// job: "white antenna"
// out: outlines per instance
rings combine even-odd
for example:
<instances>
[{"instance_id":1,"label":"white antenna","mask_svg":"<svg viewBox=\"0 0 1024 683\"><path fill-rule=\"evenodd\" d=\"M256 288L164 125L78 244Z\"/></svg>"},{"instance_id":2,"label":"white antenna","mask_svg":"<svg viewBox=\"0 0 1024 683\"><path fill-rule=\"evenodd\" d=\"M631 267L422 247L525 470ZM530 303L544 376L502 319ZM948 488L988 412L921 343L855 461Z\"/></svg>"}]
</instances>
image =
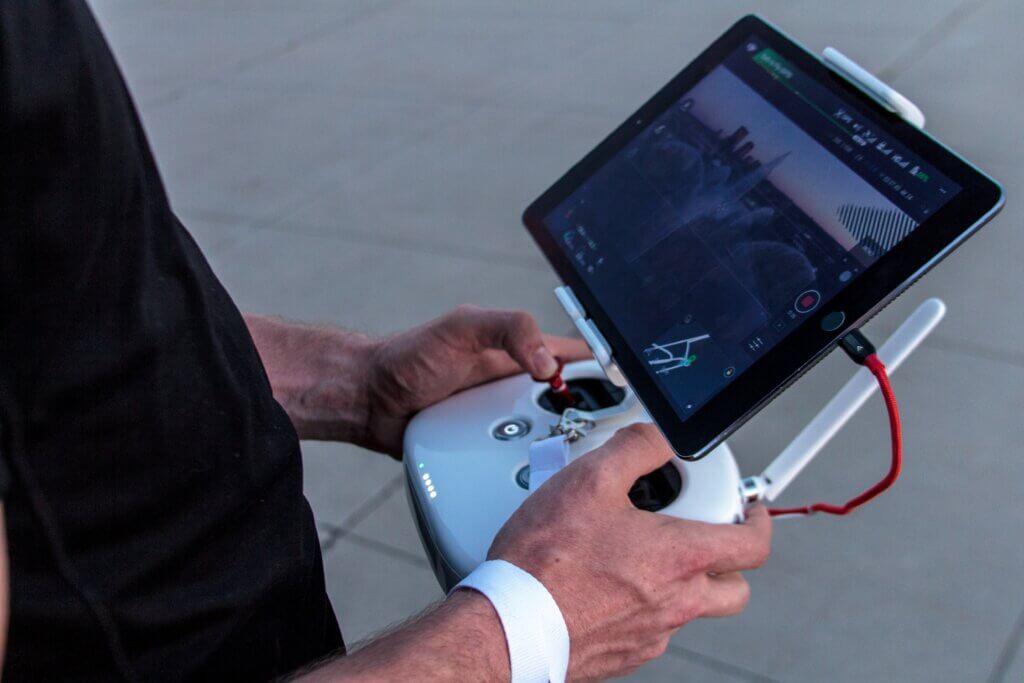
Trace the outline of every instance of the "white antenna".
<instances>
[{"instance_id":1,"label":"white antenna","mask_svg":"<svg viewBox=\"0 0 1024 683\"><path fill-rule=\"evenodd\" d=\"M765 470L761 476L764 487L763 499L774 501L874 393L879 386L870 371L862 367L802 430ZM897 329L878 350L878 356L886 366L889 373L893 373L933 330L945 315L946 306L940 299L932 298L922 303Z\"/></svg>"}]
</instances>

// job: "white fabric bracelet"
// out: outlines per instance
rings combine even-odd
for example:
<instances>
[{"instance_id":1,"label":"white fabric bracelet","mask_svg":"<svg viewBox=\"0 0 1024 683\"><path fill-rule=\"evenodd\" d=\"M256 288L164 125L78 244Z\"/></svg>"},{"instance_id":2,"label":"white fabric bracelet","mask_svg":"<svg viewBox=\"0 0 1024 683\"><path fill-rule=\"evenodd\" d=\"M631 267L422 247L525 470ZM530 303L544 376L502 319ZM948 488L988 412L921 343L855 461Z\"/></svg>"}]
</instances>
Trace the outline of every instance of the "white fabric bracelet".
<instances>
[{"instance_id":1,"label":"white fabric bracelet","mask_svg":"<svg viewBox=\"0 0 1024 683\"><path fill-rule=\"evenodd\" d=\"M531 574L504 560L485 561L451 590L469 588L479 592L489 599L501 621L509 652L512 683L564 683L568 668L570 649L569 635L561 610L547 589Z\"/></svg>"}]
</instances>

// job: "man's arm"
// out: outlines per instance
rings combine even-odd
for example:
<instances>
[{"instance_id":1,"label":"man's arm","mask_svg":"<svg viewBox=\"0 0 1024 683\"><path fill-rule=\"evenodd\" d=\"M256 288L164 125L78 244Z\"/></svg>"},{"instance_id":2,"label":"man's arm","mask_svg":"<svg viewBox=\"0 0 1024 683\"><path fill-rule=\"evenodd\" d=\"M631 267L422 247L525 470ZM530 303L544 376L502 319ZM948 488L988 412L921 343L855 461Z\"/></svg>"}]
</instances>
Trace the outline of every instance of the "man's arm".
<instances>
[{"instance_id":1,"label":"man's arm","mask_svg":"<svg viewBox=\"0 0 1024 683\"><path fill-rule=\"evenodd\" d=\"M402 627L378 637L349 655L331 660L300 677L301 683L326 683L330 681L353 681L482 680L494 681L509 680L510 664L501 624L496 613L485 596L470 591L458 591L449 598Z\"/></svg>"},{"instance_id":2,"label":"man's arm","mask_svg":"<svg viewBox=\"0 0 1024 683\"><path fill-rule=\"evenodd\" d=\"M663 653L672 634L694 618L730 616L744 610L750 590L740 572L760 566L768 555L771 533L770 517L762 506L750 510L744 524L716 525L676 519L634 508L627 495L636 479L676 457L655 427L635 425L621 431L600 448L573 462L533 493L502 528L489 551L488 559L503 559L530 573L547 588L564 616L570 640L569 680L594 680L623 675ZM487 599L464 588L415 621L376 639L351 654L327 662L302 676L301 681L382 680L509 680L508 654L500 621Z\"/></svg>"},{"instance_id":3,"label":"man's arm","mask_svg":"<svg viewBox=\"0 0 1024 683\"><path fill-rule=\"evenodd\" d=\"M244 317L268 375L275 398L289 415L301 439L328 440L370 445L367 425L370 408L367 388L370 367L377 342L364 335L335 328L318 327L289 322L270 316L247 314Z\"/></svg>"},{"instance_id":4,"label":"man's arm","mask_svg":"<svg viewBox=\"0 0 1024 683\"><path fill-rule=\"evenodd\" d=\"M534 319L524 312L488 310L466 305L419 327L380 340L336 328L307 326L265 316L248 314L245 319L270 379L274 396L289 414L301 439L342 440L399 457L404 429L415 413L461 390L517 372L527 372L539 379L548 379L558 368L556 356L568 362L590 356L583 341L543 335Z\"/></svg>"},{"instance_id":5,"label":"man's arm","mask_svg":"<svg viewBox=\"0 0 1024 683\"><path fill-rule=\"evenodd\" d=\"M570 638L569 678L590 680L622 675L664 652L670 635L692 619L733 614L744 609L749 591L740 571L759 566L767 556L772 528L764 508L753 509L744 525L712 525L670 518L634 508L627 494L636 480L676 457L654 426L633 425L561 471L530 496L498 533L487 558L504 560L531 574L549 591L564 617ZM543 336L529 314L464 306L428 324L380 341L344 331L307 327L256 316L246 317L275 392L304 438L340 438L399 455L404 428L414 413L464 388L524 369L538 379L550 376L557 367L553 354L570 360L588 355L582 342ZM414 621L305 674L303 680L508 680L510 663L501 622L486 598L464 588Z\"/></svg>"}]
</instances>

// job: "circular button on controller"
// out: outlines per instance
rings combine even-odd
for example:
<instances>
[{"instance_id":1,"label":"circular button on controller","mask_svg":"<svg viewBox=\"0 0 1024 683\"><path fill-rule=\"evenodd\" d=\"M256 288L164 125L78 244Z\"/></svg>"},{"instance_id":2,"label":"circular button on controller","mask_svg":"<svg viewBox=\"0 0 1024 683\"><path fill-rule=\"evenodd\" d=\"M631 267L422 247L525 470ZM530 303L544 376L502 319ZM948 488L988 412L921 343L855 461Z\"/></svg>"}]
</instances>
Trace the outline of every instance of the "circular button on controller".
<instances>
[{"instance_id":1,"label":"circular button on controller","mask_svg":"<svg viewBox=\"0 0 1024 683\"><path fill-rule=\"evenodd\" d=\"M529 490L530 466L525 464L517 473L515 478L517 483L522 489Z\"/></svg>"},{"instance_id":2,"label":"circular button on controller","mask_svg":"<svg viewBox=\"0 0 1024 683\"><path fill-rule=\"evenodd\" d=\"M833 332L840 328L845 323L845 313L841 311L834 311L829 313L822 319L820 324L822 329L826 332Z\"/></svg>"},{"instance_id":3,"label":"circular button on controller","mask_svg":"<svg viewBox=\"0 0 1024 683\"><path fill-rule=\"evenodd\" d=\"M496 439L504 441L509 441L521 438L527 435L530 431L530 424L526 420L518 418L513 418L502 422L492 429L492 436Z\"/></svg>"}]
</instances>

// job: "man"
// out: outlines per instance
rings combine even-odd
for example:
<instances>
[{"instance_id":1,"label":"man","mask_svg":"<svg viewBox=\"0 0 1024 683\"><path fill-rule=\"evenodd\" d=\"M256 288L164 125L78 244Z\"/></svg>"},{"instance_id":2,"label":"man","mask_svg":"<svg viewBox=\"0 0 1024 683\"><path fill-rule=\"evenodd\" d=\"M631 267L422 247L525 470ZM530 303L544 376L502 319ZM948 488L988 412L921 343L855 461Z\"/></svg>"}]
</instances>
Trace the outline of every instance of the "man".
<instances>
[{"instance_id":1,"label":"man","mask_svg":"<svg viewBox=\"0 0 1024 683\"><path fill-rule=\"evenodd\" d=\"M464 307L420 328L383 340L239 313L170 207L124 83L85 3L73 0L10 0L0 5L0 217L5 239L0 258L0 467L7 552L0 555L3 603L11 608L3 671L8 680L95 680L266 679L305 667L311 680L413 678L508 679L509 659L501 623L485 596L463 589L414 621L343 657L342 639L325 591L320 552L310 510L302 494L299 438L343 440L398 456L404 426L416 411L469 386L524 369L540 379L555 371L553 353L582 357L579 342L543 337L528 315ZM571 639L570 678L598 678L622 673L661 653L670 634L692 618L736 613L747 601L747 587L738 571L759 565L768 553L768 517L758 509L746 524L720 527L677 521L635 510L625 494L634 480L674 457L653 429L635 427L553 478L508 522L490 552L530 573L548 589L564 616Z\"/></svg>"}]
</instances>

